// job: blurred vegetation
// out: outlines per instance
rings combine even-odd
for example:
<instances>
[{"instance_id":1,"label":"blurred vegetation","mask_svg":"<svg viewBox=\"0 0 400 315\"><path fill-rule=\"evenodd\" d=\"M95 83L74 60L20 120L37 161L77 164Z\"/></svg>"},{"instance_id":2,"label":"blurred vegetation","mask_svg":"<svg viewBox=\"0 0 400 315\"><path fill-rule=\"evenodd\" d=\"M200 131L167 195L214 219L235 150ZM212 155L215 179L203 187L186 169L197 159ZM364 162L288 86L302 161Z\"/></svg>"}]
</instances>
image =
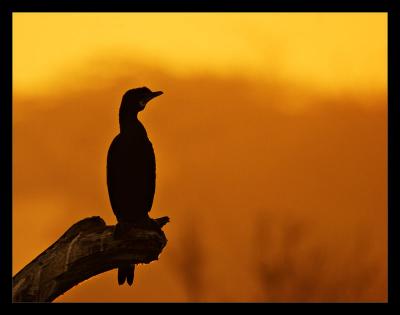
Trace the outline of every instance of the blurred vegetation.
<instances>
[{"instance_id":1,"label":"blurred vegetation","mask_svg":"<svg viewBox=\"0 0 400 315\"><path fill-rule=\"evenodd\" d=\"M126 62L122 68L103 61L101 69L95 61L82 69L71 69L71 73L88 73L86 77L73 76L60 79L59 89L32 95L15 94L13 108L13 267L16 272L61 235L67 227L83 217L99 215L109 224L116 223L107 196L105 170L107 148L118 131L118 109L122 93L128 88L145 85L166 92L140 115L155 149L157 162L157 186L151 217L168 215L172 222L165 227L168 243L158 262L138 267L134 287L117 287L115 273L105 273L72 289L57 301L385 301L387 289L387 183L386 170L387 130L386 91L377 93L363 90L325 92L277 80L264 81L212 76L176 77L157 68L144 67ZM32 237L26 238L27 228Z\"/></svg>"}]
</instances>

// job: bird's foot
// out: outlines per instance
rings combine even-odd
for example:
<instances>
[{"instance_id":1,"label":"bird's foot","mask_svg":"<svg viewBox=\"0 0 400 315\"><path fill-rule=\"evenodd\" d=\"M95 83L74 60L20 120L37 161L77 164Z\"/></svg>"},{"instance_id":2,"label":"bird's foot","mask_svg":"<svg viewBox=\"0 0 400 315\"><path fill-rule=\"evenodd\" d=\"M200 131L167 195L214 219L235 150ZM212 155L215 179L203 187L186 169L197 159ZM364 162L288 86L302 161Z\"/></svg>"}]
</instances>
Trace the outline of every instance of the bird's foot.
<instances>
[{"instance_id":1,"label":"bird's foot","mask_svg":"<svg viewBox=\"0 0 400 315\"><path fill-rule=\"evenodd\" d=\"M156 219L153 219L148 216L147 217L141 218L134 221L119 221L116 226L114 230L114 234L113 235L115 239L120 239L124 237L132 228L149 230L153 230L161 233L161 227L165 225L169 221L169 217L164 217Z\"/></svg>"},{"instance_id":2,"label":"bird's foot","mask_svg":"<svg viewBox=\"0 0 400 315\"><path fill-rule=\"evenodd\" d=\"M159 223L155 220L148 216L138 222L138 227L140 228L152 230L161 231L161 227Z\"/></svg>"}]
</instances>

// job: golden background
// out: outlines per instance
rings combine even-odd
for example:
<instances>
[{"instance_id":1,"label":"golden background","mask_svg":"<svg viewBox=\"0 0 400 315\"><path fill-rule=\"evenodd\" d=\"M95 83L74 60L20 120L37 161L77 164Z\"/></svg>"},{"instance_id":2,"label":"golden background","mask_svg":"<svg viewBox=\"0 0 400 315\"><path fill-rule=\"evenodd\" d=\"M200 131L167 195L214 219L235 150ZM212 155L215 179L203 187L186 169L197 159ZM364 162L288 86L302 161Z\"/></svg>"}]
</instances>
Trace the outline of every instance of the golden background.
<instances>
[{"instance_id":1,"label":"golden background","mask_svg":"<svg viewBox=\"0 0 400 315\"><path fill-rule=\"evenodd\" d=\"M106 183L106 158L108 147L118 131L118 111L122 95L127 89L142 86L164 91L164 95L152 101L140 115L155 149L157 164L157 184L152 217L170 215L171 221L164 229L169 242L157 262L138 266L133 287L118 286L116 269L89 279L58 298L59 302L84 301L387 301L387 13L48 13L13 13L13 274L17 272L45 249L75 222L85 217L99 215L109 224L116 224L108 199Z\"/></svg>"}]
</instances>

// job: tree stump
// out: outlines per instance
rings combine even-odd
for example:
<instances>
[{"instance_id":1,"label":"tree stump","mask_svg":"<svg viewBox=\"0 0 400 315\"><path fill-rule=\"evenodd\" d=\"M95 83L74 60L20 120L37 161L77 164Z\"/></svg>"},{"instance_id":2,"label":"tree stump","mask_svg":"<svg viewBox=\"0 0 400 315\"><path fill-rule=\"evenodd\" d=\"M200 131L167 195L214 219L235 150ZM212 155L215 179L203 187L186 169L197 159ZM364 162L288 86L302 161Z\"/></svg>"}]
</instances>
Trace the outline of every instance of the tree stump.
<instances>
[{"instance_id":1,"label":"tree stump","mask_svg":"<svg viewBox=\"0 0 400 315\"><path fill-rule=\"evenodd\" d=\"M50 302L84 280L117 267L123 263L136 264L143 263L147 264L157 259L167 242L165 235L161 230L147 230L136 228L132 228L123 239L114 240L113 236L114 226L107 226L101 217L90 217L77 222L66 231L58 240L26 266L13 277L13 302ZM161 228L169 221L169 217L154 219Z\"/></svg>"}]
</instances>

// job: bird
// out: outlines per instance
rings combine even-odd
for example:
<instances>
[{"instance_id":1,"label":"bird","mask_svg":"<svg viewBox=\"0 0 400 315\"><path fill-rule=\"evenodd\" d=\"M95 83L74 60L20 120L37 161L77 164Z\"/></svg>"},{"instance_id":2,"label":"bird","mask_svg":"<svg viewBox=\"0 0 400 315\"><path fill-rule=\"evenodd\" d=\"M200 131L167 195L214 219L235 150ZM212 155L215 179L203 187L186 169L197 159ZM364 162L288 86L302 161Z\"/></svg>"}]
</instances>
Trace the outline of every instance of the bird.
<instances>
[{"instance_id":1,"label":"bird","mask_svg":"<svg viewBox=\"0 0 400 315\"><path fill-rule=\"evenodd\" d=\"M115 239L122 239L125 233L133 227L139 227L155 229L160 229L159 225L148 215L152 207L155 192L156 176L156 163L154 150L145 128L138 118L138 114L145 109L147 103L154 98L164 93L160 91L151 91L147 86L128 90L124 93L119 110L119 120L120 132L112 141L107 154L107 186L110 203L117 222L113 235ZM118 282L120 286L126 282L131 286L134 278L135 265L123 264L118 267Z\"/></svg>"}]
</instances>

